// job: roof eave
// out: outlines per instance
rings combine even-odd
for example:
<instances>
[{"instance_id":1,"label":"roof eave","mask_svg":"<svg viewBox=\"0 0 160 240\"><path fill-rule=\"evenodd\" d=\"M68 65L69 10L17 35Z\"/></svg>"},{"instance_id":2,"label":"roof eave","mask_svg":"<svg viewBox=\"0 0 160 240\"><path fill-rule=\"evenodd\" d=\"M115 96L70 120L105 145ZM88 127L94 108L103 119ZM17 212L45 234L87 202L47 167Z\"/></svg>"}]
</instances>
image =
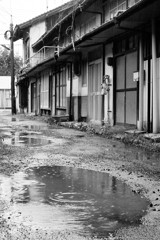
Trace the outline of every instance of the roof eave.
<instances>
[{"instance_id":1,"label":"roof eave","mask_svg":"<svg viewBox=\"0 0 160 240\"><path fill-rule=\"evenodd\" d=\"M19 39L18 39L18 35L17 37L16 34L17 28L21 29L21 31L25 31L26 28L28 28L34 24L40 21L42 21L46 19L46 17L52 16L52 15L61 11L63 11L63 9L64 7L69 8L73 5L74 1L75 0L71 0L73 1L70 1L56 8L42 14L25 22L17 25L15 27L14 32L16 41L19 40L21 37L21 35Z\"/></svg>"},{"instance_id":2,"label":"roof eave","mask_svg":"<svg viewBox=\"0 0 160 240\"><path fill-rule=\"evenodd\" d=\"M37 48L43 45L44 41L48 38L50 34L53 34L54 30L55 32L58 26L59 26L68 19L72 16L73 12L73 11L66 16L53 27L50 31L45 33L37 42L32 45L33 48ZM84 7L92 0L85 0L83 4L85 5L79 7L78 10L81 11L83 7ZM93 2L93 0L91 1ZM94 0L95 1L97 0Z\"/></svg>"},{"instance_id":3,"label":"roof eave","mask_svg":"<svg viewBox=\"0 0 160 240\"><path fill-rule=\"evenodd\" d=\"M115 24L115 23L114 19L110 21L105 23L96 29L89 33L88 33L81 38L74 42L76 46L80 44L89 38L95 35L100 33L101 32L114 26ZM152 0L152 2L149 1L151 0L143 0L141 1L132 7L127 10L127 11L123 13L119 16L118 15L117 20L121 21L126 19L130 14L134 14L137 10L141 10L143 7L153 3L154 2L159 1L157 0ZM62 55L66 53L67 51L71 50L72 46L72 44L70 44L64 49L60 52L60 55ZM34 69L38 67L39 65L38 65L37 65L30 69L29 69L27 73L25 74L31 73ZM50 60L46 60L49 62L49 61L53 61L53 58L48 59ZM41 65L45 63L43 61L40 65Z\"/></svg>"}]
</instances>

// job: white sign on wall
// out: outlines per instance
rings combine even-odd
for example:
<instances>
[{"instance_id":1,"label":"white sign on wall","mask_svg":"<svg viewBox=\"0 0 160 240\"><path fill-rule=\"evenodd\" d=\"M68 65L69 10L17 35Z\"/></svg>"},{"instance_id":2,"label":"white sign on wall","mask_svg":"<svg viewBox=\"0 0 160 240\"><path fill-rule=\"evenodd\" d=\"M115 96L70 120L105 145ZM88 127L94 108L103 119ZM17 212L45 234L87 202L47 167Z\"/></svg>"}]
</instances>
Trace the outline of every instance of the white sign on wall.
<instances>
[{"instance_id":1,"label":"white sign on wall","mask_svg":"<svg viewBox=\"0 0 160 240\"><path fill-rule=\"evenodd\" d=\"M133 72L133 81L136 82L134 81L139 81L139 72L137 71L135 72Z\"/></svg>"}]
</instances>

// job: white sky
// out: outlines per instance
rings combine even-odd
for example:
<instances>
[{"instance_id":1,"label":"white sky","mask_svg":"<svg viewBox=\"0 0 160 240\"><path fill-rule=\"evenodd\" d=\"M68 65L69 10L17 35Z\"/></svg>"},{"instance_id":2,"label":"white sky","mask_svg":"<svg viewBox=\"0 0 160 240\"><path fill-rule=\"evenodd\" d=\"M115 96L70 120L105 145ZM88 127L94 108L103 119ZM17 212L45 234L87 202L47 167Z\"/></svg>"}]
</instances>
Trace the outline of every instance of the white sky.
<instances>
[{"instance_id":1,"label":"white sky","mask_svg":"<svg viewBox=\"0 0 160 240\"><path fill-rule=\"evenodd\" d=\"M4 32L9 29L9 27L11 20L11 16L12 14L13 21L13 25L19 24L22 23L47 11L47 7L48 5L48 10L54 9L55 8L69 1L70 0L0 0L0 44L4 44L2 43L8 44L4 38Z\"/></svg>"}]
</instances>

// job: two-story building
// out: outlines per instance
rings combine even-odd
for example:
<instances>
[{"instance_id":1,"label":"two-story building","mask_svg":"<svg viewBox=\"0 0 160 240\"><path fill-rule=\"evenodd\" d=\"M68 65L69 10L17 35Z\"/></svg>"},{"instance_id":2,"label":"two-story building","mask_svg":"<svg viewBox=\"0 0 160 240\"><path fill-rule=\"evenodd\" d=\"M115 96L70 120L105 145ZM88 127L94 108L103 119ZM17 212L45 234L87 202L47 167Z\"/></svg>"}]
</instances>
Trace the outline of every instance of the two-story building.
<instances>
[{"instance_id":1,"label":"two-story building","mask_svg":"<svg viewBox=\"0 0 160 240\"><path fill-rule=\"evenodd\" d=\"M14 40L23 39L24 47L24 66L19 75L19 79L18 83L21 94L19 100L21 108L27 107L29 113L33 112L37 114L47 114L60 117L65 116L71 120L84 121L91 121L98 124L105 123L110 125L119 124L128 124L135 125L139 130L143 129L155 133L159 131L160 127L160 113L159 84L160 77L159 58L159 33L158 26L160 14L160 2L155 0L74 0L15 27L14 32Z\"/></svg>"}]
</instances>

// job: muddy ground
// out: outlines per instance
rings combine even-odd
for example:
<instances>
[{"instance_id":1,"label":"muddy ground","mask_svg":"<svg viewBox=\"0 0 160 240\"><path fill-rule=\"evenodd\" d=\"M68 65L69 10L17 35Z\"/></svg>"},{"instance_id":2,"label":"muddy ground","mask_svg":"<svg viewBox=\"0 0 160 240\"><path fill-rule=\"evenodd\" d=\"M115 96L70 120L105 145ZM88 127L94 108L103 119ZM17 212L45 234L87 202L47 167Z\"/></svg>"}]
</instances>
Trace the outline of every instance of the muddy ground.
<instances>
[{"instance_id":1,"label":"muddy ground","mask_svg":"<svg viewBox=\"0 0 160 240\"><path fill-rule=\"evenodd\" d=\"M131 188L134 191L148 198L151 203L147 214L142 220L142 224L138 227L131 227L117 231L115 235L105 239L134 240L134 239L145 240L158 240L160 235L160 154L150 150L148 151L138 147L134 147L117 140L109 139L96 135L91 131L79 131L75 129L67 128L52 123L52 127L48 129L45 127L49 124L44 119L20 115L14 116L14 118L10 115L6 115L0 114L0 126L5 127L9 126L14 131L24 132L33 130L32 128L26 128L26 126L33 126L37 125L38 127L41 121L41 128L37 127L34 131L43 133L43 136L48 139L57 139L57 143L53 142L52 144L33 147L29 146L17 147L4 144L1 137L0 150L0 174L11 175L16 172L23 170L28 167L39 166L51 166L55 165L62 166L69 166L93 170L108 173L127 183ZM0 230L1 234L0 239L8 240L11 239L35 239L33 240L42 239L77 239L84 240L89 238L70 232L46 231L43 229L36 229L26 226L23 222L18 225L12 222L12 215L7 220L3 218L3 213L13 202L6 202L1 200L0 209ZM58 144L58 140L62 140L63 144ZM96 237L91 239L97 239Z\"/></svg>"}]
</instances>

